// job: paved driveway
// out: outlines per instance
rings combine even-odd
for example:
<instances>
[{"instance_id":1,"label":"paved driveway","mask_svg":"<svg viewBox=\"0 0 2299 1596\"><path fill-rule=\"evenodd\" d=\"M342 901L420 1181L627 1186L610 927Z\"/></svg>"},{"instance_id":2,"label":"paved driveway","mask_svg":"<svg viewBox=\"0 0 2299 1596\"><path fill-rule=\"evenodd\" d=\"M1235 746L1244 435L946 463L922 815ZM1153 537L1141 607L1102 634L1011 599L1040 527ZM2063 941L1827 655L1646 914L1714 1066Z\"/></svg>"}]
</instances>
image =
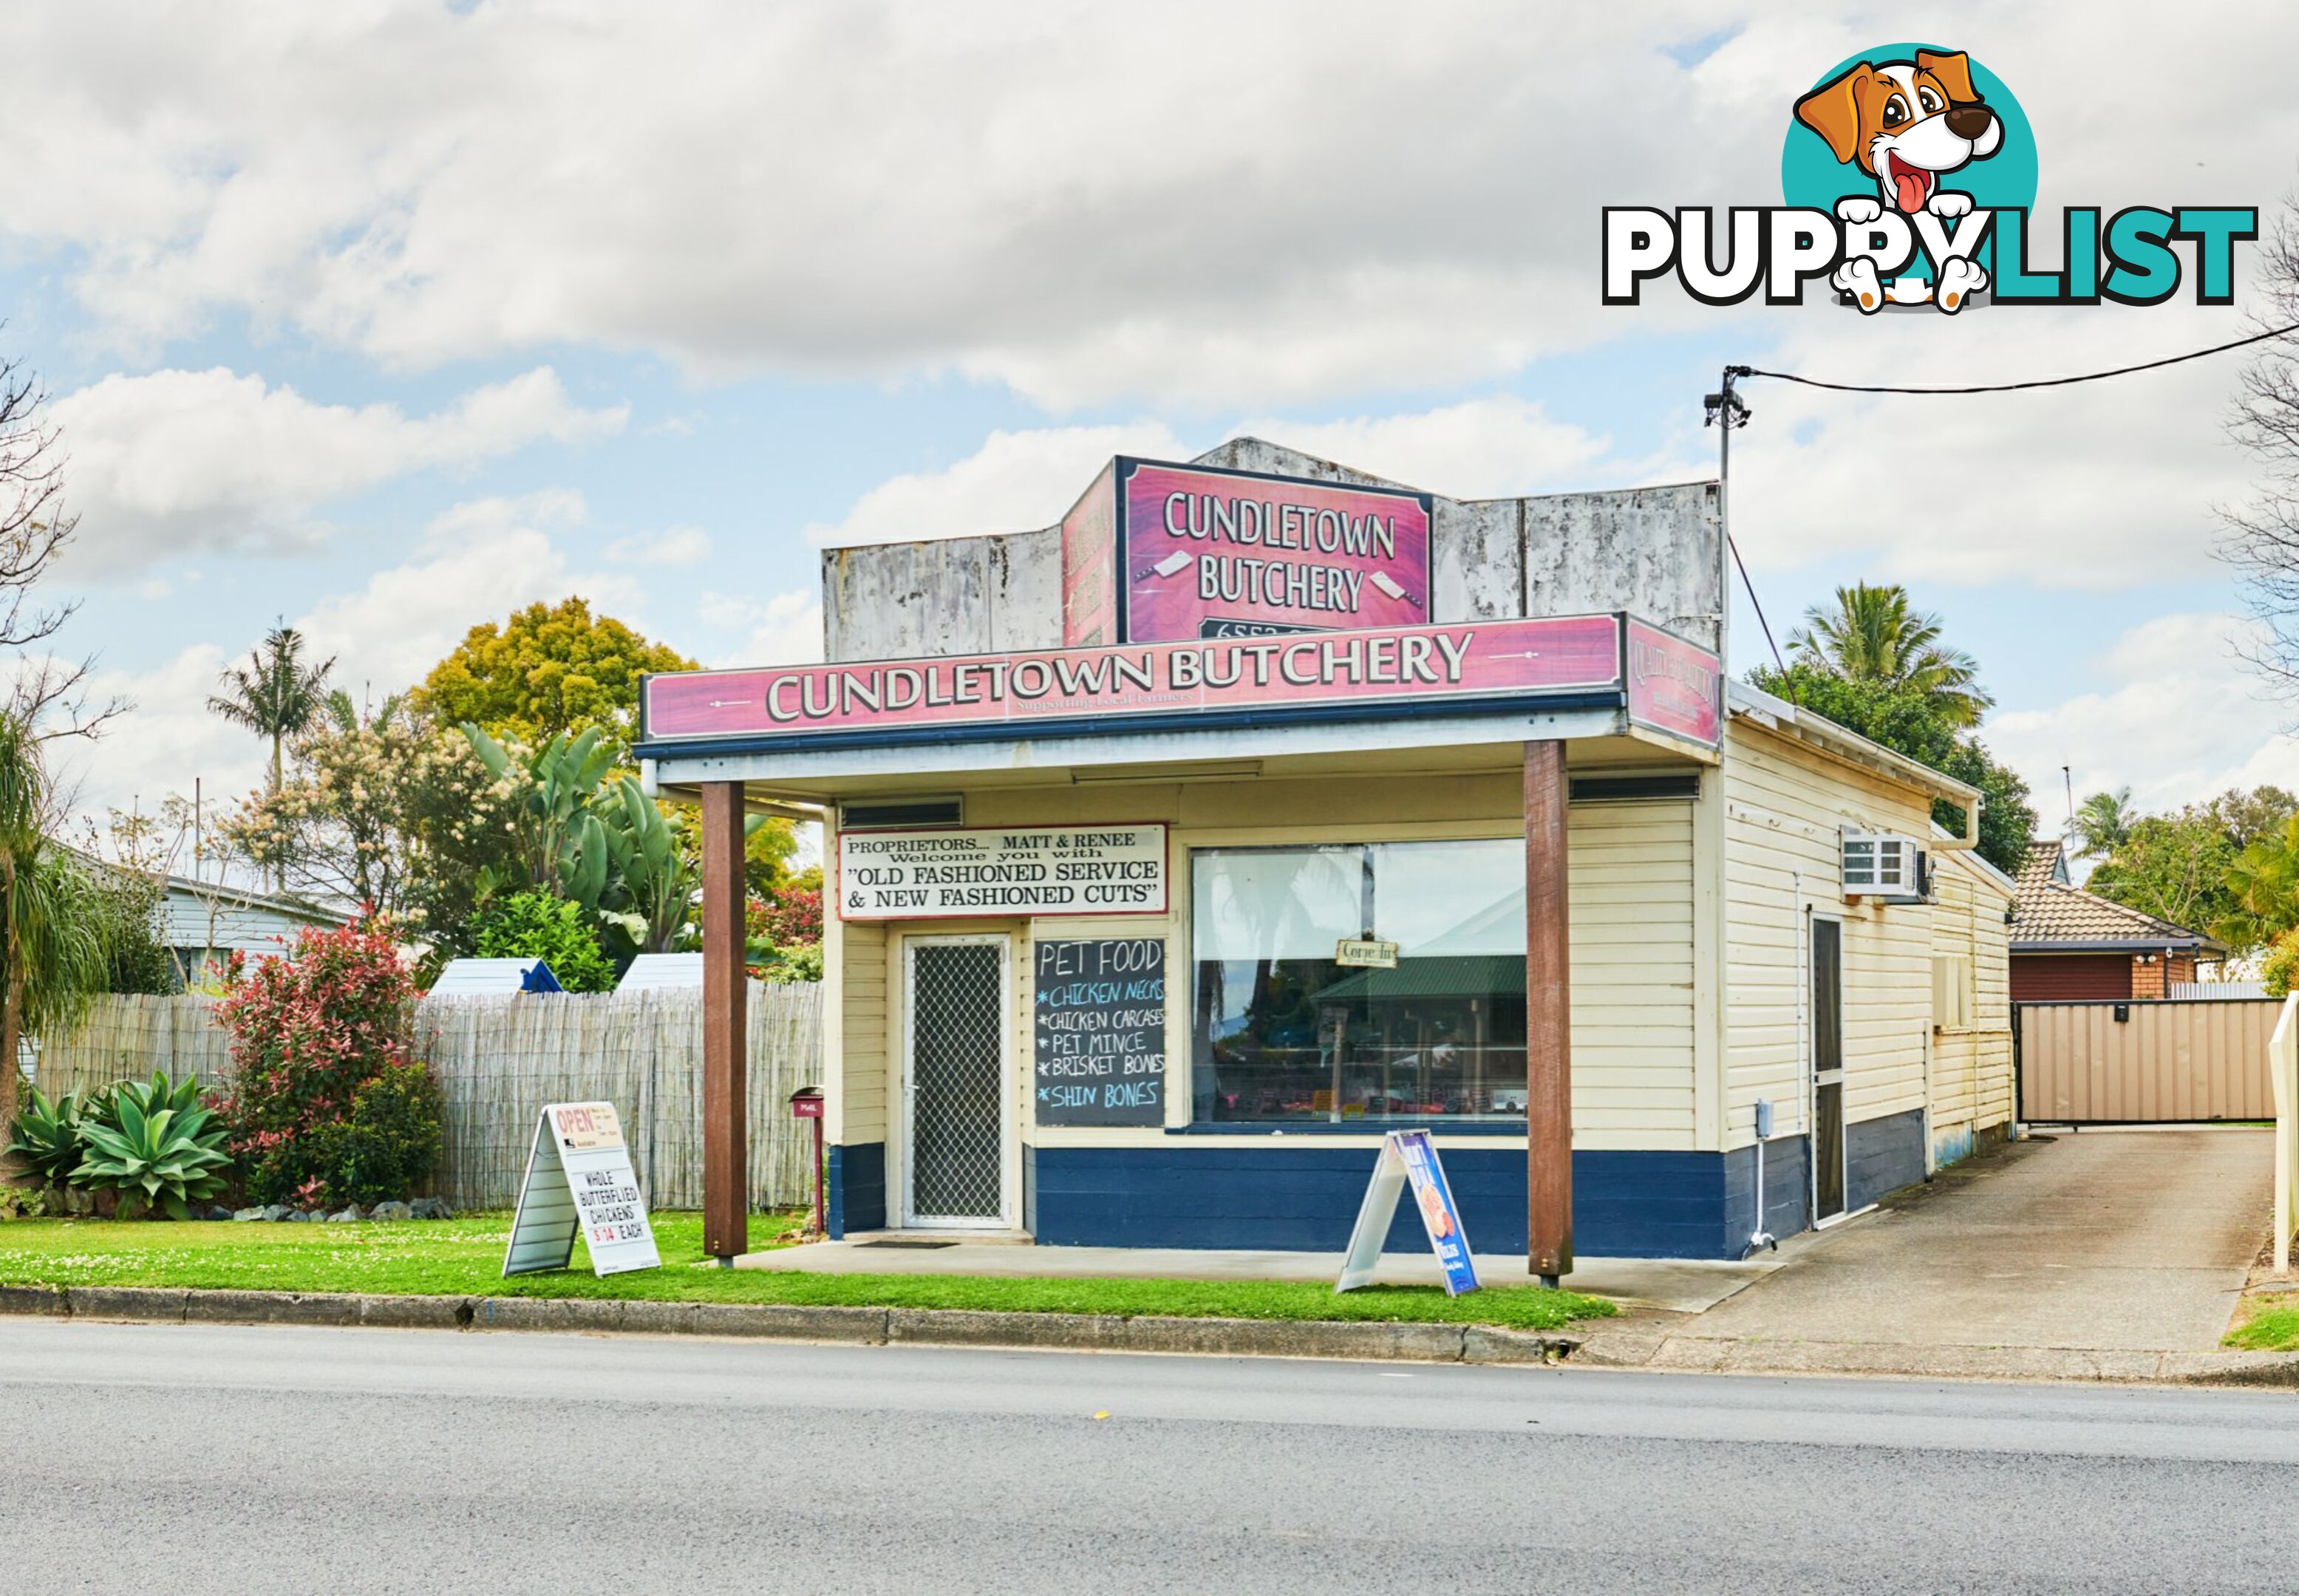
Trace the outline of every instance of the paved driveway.
<instances>
[{"instance_id":1,"label":"paved driveway","mask_svg":"<svg viewBox=\"0 0 2299 1596\"><path fill-rule=\"evenodd\" d=\"M2271 1136L2263 1129L2089 1130L2000 1147L1965 1162L1876 1212L1783 1247L1789 1262L1701 1315L1648 1330L1667 1339L1657 1363L1688 1366L1778 1362L1799 1343L1830 1350L1823 1361L1841 1368L1856 1348L1871 1353L1850 1360L1889 1369L1896 1349L2059 1349L2112 1353L2210 1351L2222 1335L2267 1227L2272 1173ZM1936 1360L1909 1359L1907 1367L1944 1367Z\"/></svg>"}]
</instances>

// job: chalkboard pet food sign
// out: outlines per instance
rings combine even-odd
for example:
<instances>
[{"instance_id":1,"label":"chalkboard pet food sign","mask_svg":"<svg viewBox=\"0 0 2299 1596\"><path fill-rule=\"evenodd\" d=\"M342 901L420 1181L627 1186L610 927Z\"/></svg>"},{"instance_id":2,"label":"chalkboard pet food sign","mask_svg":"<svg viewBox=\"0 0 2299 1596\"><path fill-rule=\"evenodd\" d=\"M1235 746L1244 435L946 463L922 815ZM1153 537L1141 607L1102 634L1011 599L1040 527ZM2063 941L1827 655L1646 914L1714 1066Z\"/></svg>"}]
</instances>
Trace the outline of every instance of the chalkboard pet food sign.
<instances>
[{"instance_id":1,"label":"chalkboard pet food sign","mask_svg":"<svg viewBox=\"0 0 2299 1596\"><path fill-rule=\"evenodd\" d=\"M1166 1071L1166 944L1161 937L1038 942L1034 950L1034 1110L1041 1126L1157 1126L1164 1123Z\"/></svg>"}]
</instances>

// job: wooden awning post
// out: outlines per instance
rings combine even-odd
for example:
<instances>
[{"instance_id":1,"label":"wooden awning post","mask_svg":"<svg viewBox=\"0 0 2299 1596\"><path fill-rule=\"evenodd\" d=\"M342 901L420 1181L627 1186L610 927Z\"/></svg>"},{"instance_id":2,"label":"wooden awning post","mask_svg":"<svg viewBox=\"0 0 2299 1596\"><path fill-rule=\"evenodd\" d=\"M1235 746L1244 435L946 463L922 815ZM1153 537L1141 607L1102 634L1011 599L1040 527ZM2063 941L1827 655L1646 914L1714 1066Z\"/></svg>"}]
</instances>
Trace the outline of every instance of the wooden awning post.
<instances>
[{"instance_id":1,"label":"wooden awning post","mask_svg":"<svg viewBox=\"0 0 2299 1596\"><path fill-rule=\"evenodd\" d=\"M1526 1042L1530 1272L1552 1287L1573 1268L1572 1100L1567 856L1567 781L1564 742L1546 740L1524 743L1524 800L1526 893Z\"/></svg>"},{"instance_id":2,"label":"wooden awning post","mask_svg":"<svg viewBox=\"0 0 2299 1596\"><path fill-rule=\"evenodd\" d=\"M703 1195L705 1253L728 1261L747 1250L746 898L744 872L744 786L740 781L701 783L703 991Z\"/></svg>"}]
</instances>

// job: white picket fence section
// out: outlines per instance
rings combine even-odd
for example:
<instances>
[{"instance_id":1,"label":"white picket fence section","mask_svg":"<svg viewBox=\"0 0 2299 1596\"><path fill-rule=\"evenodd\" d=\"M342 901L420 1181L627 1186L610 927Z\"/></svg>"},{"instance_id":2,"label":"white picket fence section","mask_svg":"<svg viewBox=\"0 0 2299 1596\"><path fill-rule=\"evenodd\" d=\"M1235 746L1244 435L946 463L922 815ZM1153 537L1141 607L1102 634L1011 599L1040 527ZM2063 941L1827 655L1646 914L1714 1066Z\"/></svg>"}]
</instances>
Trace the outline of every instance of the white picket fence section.
<instances>
[{"instance_id":1,"label":"white picket fence section","mask_svg":"<svg viewBox=\"0 0 2299 1596\"><path fill-rule=\"evenodd\" d=\"M658 1208L698 1208L701 1202L701 1005L699 988L660 988L627 993L424 998L415 1011L415 1052L437 1075L444 1100L444 1147L432 1192L461 1208L506 1208L514 1202L540 1108L548 1102L603 1099L618 1105L650 1203ZM120 996L101 999L78 1030L39 1046L35 1079L45 1093L87 1092L158 1070L223 1086L233 1073L228 1037L205 997ZM796 1207L812 1201L811 1127L790 1118L786 1100L797 1088L821 1081L820 986L752 984L748 991L750 1191L757 1204Z\"/></svg>"},{"instance_id":2,"label":"white picket fence section","mask_svg":"<svg viewBox=\"0 0 2299 1596\"><path fill-rule=\"evenodd\" d=\"M2272 1228L2275 1269L2279 1275L2289 1273L2295 1225L2299 1225L2299 993L2287 996L2268 1046L2275 1117L2275 1151Z\"/></svg>"},{"instance_id":3,"label":"white picket fence section","mask_svg":"<svg viewBox=\"0 0 2299 1596\"><path fill-rule=\"evenodd\" d=\"M2169 982L2167 995L2170 999L2187 1001L2207 1000L2234 1001L2263 999L2270 996L2263 980L2231 980L2211 982Z\"/></svg>"}]
</instances>

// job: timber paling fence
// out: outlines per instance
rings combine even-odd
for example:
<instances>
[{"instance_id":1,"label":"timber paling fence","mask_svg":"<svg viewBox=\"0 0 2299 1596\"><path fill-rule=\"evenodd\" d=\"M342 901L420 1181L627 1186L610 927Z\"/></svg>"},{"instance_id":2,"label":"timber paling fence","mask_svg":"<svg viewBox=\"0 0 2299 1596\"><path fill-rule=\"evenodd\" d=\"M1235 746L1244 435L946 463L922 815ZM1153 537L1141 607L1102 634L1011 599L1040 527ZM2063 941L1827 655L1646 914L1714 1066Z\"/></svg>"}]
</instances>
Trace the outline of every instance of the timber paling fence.
<instances>
[{"instance_id":1,"label":"timber paling fence","mask_svg":"<svg viewBox=\"0 0 2299 1596\"><path fill-rule=\"evenodd\" d=\"M701 1108L702 1012L699 988L590 994L423 998L415 1010L415 1055L430 1064L444 1096L444 1147L431 1192L460 1208L509 1208L515 1202L541 1107L551 1102L607 1100L617 1105L649 1203L661 1209L700 1208L702 1197ZM39 1046L36 1079L44 1093L88 1092L161 1069L176 1079L193 1073L212 1087L227 1087L233 1073L228 1038L206 997L115 996L100 998L80 1028ZM755 1204L793 1207L812 1202L812 1127L791 1118L786 1099L796 1088L821 1082L820 985L751 985L748 991L750 1192Z\"/></svg>"}]
</instances>

